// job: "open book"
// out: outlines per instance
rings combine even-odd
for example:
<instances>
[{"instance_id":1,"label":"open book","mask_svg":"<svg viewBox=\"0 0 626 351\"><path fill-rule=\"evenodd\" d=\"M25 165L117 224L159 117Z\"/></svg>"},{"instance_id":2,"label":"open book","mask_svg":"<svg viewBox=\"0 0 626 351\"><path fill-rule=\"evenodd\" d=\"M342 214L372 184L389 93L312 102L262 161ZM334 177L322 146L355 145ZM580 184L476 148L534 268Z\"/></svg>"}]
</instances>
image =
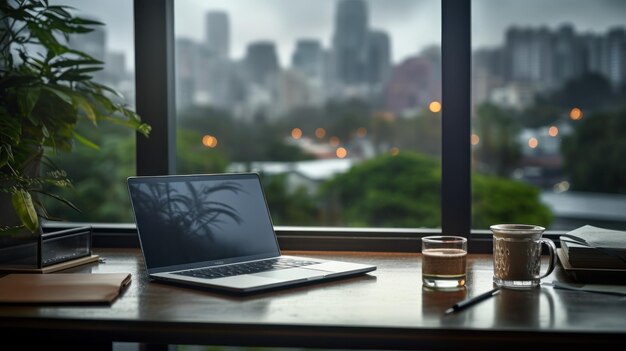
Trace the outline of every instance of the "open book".
<instances>
[{"instance_id":1,"label":"open book","mask_svg":"<svg viewBox=\"0 0 626 351\"><path fill-rule=\"evenodd\" d=\"M561 247L571 266L581 268L626 269L626 231L612 230L586 225L560 236Z\"/></svg>"}]
</instances>

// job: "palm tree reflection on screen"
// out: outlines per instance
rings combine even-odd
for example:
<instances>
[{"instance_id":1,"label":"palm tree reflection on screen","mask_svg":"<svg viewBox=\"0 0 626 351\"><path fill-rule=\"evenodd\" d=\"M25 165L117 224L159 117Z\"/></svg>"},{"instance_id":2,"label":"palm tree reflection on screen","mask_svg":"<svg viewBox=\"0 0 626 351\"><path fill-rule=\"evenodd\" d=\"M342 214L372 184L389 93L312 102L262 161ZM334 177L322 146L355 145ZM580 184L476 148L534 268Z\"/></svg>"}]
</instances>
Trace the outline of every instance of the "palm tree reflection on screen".
<instances>
[{"instance_id":1,"label":"palm tree reflection on screen","mask_svg":"<svg viewBox=\"0 0 626 351\"><path fill-rule=\"evenodd\" d=\"M235 194L245 192L239 184L232 182L226 182L213 186L187 181L182 187L180 183L170 184L162 183L145 184L138 189L138 198L136 211L144 213L143 218L155 218L153 225L159 225L155 229L162 233L187 237L200 236L211 239L221 224L236 222L239 226L243 221L236 208L223 202L217 201L220 197L217 193L227 191Z\"/></svg>"}]
</instances>

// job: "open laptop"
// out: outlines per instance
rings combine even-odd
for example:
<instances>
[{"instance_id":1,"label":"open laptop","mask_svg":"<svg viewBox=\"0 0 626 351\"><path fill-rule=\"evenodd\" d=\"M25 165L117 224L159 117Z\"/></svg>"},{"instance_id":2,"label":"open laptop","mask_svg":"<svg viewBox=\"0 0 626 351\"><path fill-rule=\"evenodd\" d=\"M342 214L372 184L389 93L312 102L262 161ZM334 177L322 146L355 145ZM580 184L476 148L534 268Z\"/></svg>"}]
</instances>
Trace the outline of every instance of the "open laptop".
<instances>
[{"instance_id":1,"label":"open laptop","mask_svg":"<svg viewBox=\"0 0 626 351\"><path fill-rule=\"evenodd\" d=\"M243 293L365 273L375 270L376 266L345 262L282 255L280 250L259 176L255 173L233 173L229 174L217 174L128 177L127 183L138 234L148 274L151 279L200 286Z\"/></svg>"}]
</instances>

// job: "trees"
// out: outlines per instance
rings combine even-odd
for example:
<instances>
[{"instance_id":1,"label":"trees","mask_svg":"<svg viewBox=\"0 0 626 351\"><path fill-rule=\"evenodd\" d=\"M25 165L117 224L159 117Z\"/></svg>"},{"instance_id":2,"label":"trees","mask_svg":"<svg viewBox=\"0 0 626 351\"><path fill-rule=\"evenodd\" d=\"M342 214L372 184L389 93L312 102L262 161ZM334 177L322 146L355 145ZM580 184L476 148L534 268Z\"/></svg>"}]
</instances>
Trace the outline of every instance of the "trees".
<instances>
[{"instance_id":1,"label":"trees","mask_svg":"<svg viewBox=\"0 0 626 351\"><path fill-rule=\"evenodd\" d=\"M572 134L563 138L561 149L564 159L564 168L570 179L572 190L613 193L626 193L626 164L622 158L626 153L626 110L619 112L611 112L595 113L582 120L576 125Z\"/></svg>"},{"instance_id":2,"label":"trees","mask_svg":"<svg viewBox=\"0 0 626 351\"><path fill-rule=\"evenodd\" d=\"M440 227L440 192L441 182L440 165L436 160L417 153L401 153L396 156L382 156L354 166L347 172L337 176L325 184L322 189L322 195L329 199L337 198L341 205L341 220L344 225L355 226L396 227ZM472 206L473 210L473 228L486 228L491 224L504 222L519 223L532 223L547 226L552 222L552 215L549 209L541 203L538 189L523 183L503 178L474 174L472 178L473 186Z\"/></svg>"},{"instance_id":3,"label":"trees","mask_svg":"<svg viewBox=\"0 0 626 351\"><path fill-rule=\"evenodd\" d=\"M490 103L486 103L478 106L475 125L476 132L480 138L480 143L476 153L477 160L480 164L479 169L498 176L508 176L519 160L521 153L518 137L520 130L519 122L511 116L514 114Z\"/></svg>"}]
</instances>

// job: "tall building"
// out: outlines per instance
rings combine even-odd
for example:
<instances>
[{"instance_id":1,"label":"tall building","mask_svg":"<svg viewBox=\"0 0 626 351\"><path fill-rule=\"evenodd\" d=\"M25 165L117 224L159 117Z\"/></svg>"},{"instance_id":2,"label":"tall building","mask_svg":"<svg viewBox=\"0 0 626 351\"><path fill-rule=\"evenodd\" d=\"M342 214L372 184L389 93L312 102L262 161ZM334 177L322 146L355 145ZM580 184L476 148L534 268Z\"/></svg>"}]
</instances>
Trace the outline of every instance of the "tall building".
<instances>
[{"instance_id":1,"label":"tall building","mask_svg":"<svg viewBox=\"0 0 626 351\"><path fill-rule=\"evenodd\" d=\"M626 32L624 28L614 28L608 32L606 37L605 64L605 68L604 70L605 74L611 83L616 87L626 82Z\"/></svg>"},{"instance_id":2,"label":"tall building","mask_svg":"<svg viewBox=\"0 0 626 351\"><path fill-rule=\"evenodd\" d=\"M584 60L582 41L580 37L575 33L574 28L570 25L563 25L554 33L553 48L553 84L558 85L569 80L575 79L581 76L584 72L583 65Z\"/></svg>"},{"instance_id":3,"label":"tall building","mask_svg":"<svg viewBox=\"0 0 626 351\"><path fill-rule=\"evenodd\" d=\"M359 84L367 81L366 75L368 47L368 12L366 4L363 0L341 0L338 4L335 19L335 24L332 45L334 56L334 72L341 83L348 84Z\"/></svg>"},{"instance_id":4,"label":"tall building","mask_svg":"<svg viewBox=\"0 0 626 351\"><path fill-rule=\"evenodd\" d=\"M505 56L506 76L508 80L534 84L540 90L552 88L554 84L552 34L545 28L534 29L530 28L521 29L516 27L510 27L506 34L506 40L504 52Z\"/></svg>"},{"instance_id":5,"label":"tall building","mask_svg":"<svg viewBox=\"0 0 626 351\"><path fill-rule=\"evenodd\" d=\"M222 11L209 11L206 15L206 27L205 38L207 47L214 57L222 59L228 59L230 54L230 35L229 18L227 13Z\"/></svg>"},{"instance_id":6,"label":"tall building","mask_svg":"<svg viewBox=\"0 0 626 351\"><path fill-rule=\"evenodd\" d=\"M412 115L417 108L424 108L433 100L441 101L441 79L435 79L437 71L436 63L428 57L423 55L408 58L404 60L399 64L394 67L389 81L384 92L384 102L386 109L400 115Z\"/></svg>"},{"instance_id":7,"label":"tall building","mask_svg":"<svg viewBox=\"0 0 626 351\"><path fill-rule=\"evenodd\" d=\"M589 33L581 36L581 42L583 54L583 64L586 72L599 73L604 74L603 69L603 45L604 41L602 36L595 34Z\"/></svg>"},{"instance_id":8,"label":"tall building","mask_svg":"<svg viewBox=\"0 0 626 351\"><path fill-rule=\"evenodd\" d=\"M626 30L622 27L612 29L605 35L588 34L582 35L577 34L571 25L564 25L553 31L543 28L527 28L523 29L512 27L506 32L505 46L503 50L504 63L503 67L505 82L511 82L528 84L539 92L549 90L559 89L566 82L580 77L586 72L603 74L615 88L626 82Z\"/></svg>"},{"instance_id":9,"label":"tall building","mask_svg":"<svg viewBox=\"0 0 626 351\"><path fill-rule=\"evenodd\" d=\"M259 41L248 45L245 58L245 65L251 81L259 85L264 86L268 84L271 76L279 71L279 65L275 45L273 42L267 41Z\"/></svg>"},{"instance_id":10,"label":"tall building","mask_svg":"<svg viewBox=\"0 0 626 351\"><path fill-rule=\"evenodd\" d=\"M197 76L197 72L200 66L200 50L199 45L194 42L190 39L184 38L178 38L176 41L176 55L175 59L176 81L176 109L182 110L194 104L194 96L196 92Z\"/></svg>"},{"instance_id":11,"label":"tall building","mask_svg":"<svg viewBox=\"0 0 626 351\"><path fill-rule=\"evenodd\" d=\"M292 62L291 64L293 69L301 73L310 79L315 79L322 80L324 73L324 53L320 41L315 39L301 39L297 41L295 50L292 56Z\"/></svg>"},{"instance_id":12,"label":"tall building","mask_svg":"<svg viewBox=\"0 0 626 351\"><path fill-rule=\"evenodd\" d=\"M389 77L391 68L391 48L390 39L387 33L383 31L371 30L368 35L368 58L367 71L368 82L372 85L381 88L385 84Z\"/></svg>"}]
</instances>

